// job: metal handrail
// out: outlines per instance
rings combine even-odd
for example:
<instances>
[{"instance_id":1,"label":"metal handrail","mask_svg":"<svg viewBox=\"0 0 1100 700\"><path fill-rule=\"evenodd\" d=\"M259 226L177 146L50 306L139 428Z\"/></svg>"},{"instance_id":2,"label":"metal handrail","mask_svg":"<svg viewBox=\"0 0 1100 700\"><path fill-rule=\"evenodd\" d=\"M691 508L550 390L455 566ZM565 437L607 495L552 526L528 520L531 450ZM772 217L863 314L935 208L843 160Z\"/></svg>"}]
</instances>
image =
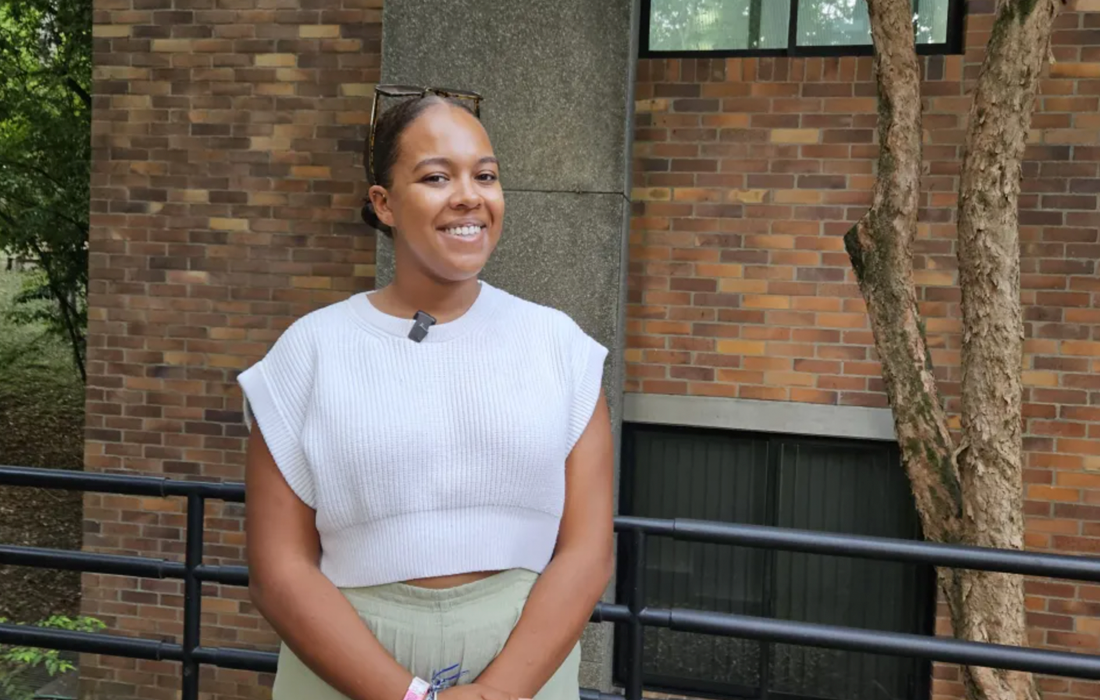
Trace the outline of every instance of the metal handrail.
<instances>
[{"instance_id":1,"label":"metal handrail","mask_svg":"<svg viewBox=\"0 0 1100 700\"><path fill-rule=\"evenodd\" d=\"M628 700L640 700L642 688L642 632L648 627L879 654L913 657L936 661L1100 680L1100 656L782 620L709 611L654 608L644 606L645 545L648 537L663 537L683 541L717 543L749 547L1100 582L1100 559L787 529L777 527L680 519L658 519L616 516L614 529L629 542L624 604L598 603L590 621L623 624L627 630L625 694ZM204 500L244 501L243 484L184 480L121 474L99 474L0 466L0 486L24 486L142 496L187 498L186 559L182 562L145 557L91 553L0 544L0 565L16 565L185 581L183 644L109 634L76 632L0 623L0 642L133 658L179 661L182 666L182 700L198 699L198 668L200 664L273 673L277 654L255 650L199 646L202 581L244 586L249 583L247 567L202 564ZM610 700L613 696L586 689L580 695L585 700Z\"/></svg>"}]
</instances>

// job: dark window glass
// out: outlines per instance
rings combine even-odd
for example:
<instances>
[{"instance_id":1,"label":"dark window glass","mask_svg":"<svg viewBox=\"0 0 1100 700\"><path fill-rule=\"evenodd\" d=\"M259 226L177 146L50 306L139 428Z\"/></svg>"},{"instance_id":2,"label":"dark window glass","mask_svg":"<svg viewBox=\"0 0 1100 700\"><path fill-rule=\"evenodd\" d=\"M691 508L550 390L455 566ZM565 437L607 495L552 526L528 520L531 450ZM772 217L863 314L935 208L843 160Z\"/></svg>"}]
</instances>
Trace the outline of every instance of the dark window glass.
<instances>
[{"instance_id":1,"label":"dark window glass","mask_svg":"<svg viewBox=\"0 0 1100 700\"><path fill-rule=\"evenodd\" d=\"M645 517L698 519L899 538L920 538L919 523L897 448L889 443L802 439L709 430L628 424L624 429L621 513ZM930 567L687 542L654 537L648 540L645 584L648 606L707 610L880 630L931 634L935 575ZM654 690L732 697L817 698L832 700L912 700L927 694L930 666L923 661L684 633L663 629L645 630L645 684Z\"/></svg>"}]
</instances>

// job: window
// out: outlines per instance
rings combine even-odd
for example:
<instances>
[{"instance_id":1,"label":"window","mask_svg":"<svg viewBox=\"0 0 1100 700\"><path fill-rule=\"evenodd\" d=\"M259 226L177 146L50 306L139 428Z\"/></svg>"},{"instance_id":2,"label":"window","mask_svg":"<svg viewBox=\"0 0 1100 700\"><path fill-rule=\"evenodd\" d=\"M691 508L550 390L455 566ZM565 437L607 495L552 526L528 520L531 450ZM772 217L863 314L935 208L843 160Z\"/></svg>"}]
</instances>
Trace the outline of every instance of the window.
<instances>
[{"instance_id":1,"label":"window","mask_svg":"<svg viewBox=\"0 0 1100 700\"><path fill-rule=\"evenodd\" d=\"M920 538L919 522L896 444L889 443L798 438L624 423L621 513L660 518L679 517L899 538ZM932 567L840 557L781 552L653 537L646 542L646 606L698 609L879 630L931 634L934 627L935 579ZM920 660L769 643L649 628L644 633L645 672L642 677L647 689L676 694L775 700L912 700L929 697L930 664Z\"/></svg>"},{"instance_id":2,"label":"window","mask_svg":"<svg viewBox=\"0 0 1100 700\"><path fill-rule=\"evenodd\" d=\"M769 56L861 55L871 53L872 47L866 0L643 0L642 57ZM918 49L921 53L942 54L962 52L963 0L912 0Z\"/></svg>"}]
</instances>

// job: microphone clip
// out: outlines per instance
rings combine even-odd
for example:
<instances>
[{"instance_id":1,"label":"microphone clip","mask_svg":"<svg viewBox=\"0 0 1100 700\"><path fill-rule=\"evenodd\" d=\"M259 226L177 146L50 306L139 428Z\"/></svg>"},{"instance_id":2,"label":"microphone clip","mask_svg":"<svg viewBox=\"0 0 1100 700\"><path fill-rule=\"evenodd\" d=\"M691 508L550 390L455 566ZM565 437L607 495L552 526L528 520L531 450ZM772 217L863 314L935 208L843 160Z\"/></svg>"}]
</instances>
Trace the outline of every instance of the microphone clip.
<instances>
[{"instance_id":1,"label":"microphone clip","mask_svg":"<svg viewBox=\"0 0 1100 700\"><path fill-rule=\"evenodd\" d=\"M408 337L415 342L420 343L427 334L431 326L436 323L436 319L425 312L421 311L417 311L413 319L414 323L409 333Z\"/></svg>"}]
</instances>

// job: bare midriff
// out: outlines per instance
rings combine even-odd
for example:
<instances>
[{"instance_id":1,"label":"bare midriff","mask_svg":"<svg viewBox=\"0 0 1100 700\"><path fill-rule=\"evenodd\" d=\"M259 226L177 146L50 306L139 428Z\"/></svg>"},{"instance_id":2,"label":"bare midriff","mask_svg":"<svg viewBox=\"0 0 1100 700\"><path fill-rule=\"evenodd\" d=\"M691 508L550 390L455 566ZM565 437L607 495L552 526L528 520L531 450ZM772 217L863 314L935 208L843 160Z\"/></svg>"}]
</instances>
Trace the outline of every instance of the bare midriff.
<instances>
[{"instance_id":1,"label":"bare midriff","mask_svg":"<svg viewBox=\"0 0 1100 700\"><path fill-rule=\"evenodd\" d=\"M404 582L412 586L430 589L444 589L451 588L471 583L485 579L499 573L499 571L488 571L484 572L474 572L447 576L415 579Z\"/></svg>"}]
</instances>

